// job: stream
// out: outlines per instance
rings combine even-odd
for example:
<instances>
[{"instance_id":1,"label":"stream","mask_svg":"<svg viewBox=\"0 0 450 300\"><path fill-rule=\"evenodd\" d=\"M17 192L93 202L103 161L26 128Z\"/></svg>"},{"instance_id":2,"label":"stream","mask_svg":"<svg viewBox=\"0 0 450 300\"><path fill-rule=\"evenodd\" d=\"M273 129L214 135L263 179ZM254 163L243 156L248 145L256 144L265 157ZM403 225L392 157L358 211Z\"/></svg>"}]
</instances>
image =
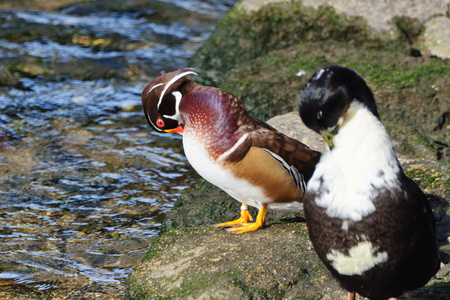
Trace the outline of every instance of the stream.
<instances>
[{"instance_id":1,"label":"stream","mask_svg":"<svg viewBox=\"0 0 450 300\"><path fill-rule=\"evenodd\" d=\"M158 235L163 218L181 192L191 186L198 177L188 164L182 149L180 136L173 134L160 134L150 130L142 113L140 95L145 85L160 73L188 66L187 60L210 34L215 25L234 4L234 0L204 1L199 0L55 1L35 1L34 6L26 6L27 1L2 1L0 7L0 299L122 299L125 295L124 281L129 273L141 262L153 239Z\"/></svg>"}]
</instances>

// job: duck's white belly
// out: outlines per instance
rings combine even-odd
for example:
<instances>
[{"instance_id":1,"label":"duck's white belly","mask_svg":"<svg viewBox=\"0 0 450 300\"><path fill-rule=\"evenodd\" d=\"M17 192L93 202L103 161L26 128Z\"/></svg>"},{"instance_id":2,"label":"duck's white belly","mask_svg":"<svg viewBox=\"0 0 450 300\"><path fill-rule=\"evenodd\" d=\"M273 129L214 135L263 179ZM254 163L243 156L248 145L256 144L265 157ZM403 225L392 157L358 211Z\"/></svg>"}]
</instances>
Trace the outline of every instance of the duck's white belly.
<instances>
[{"instance_id":1,"label":"duck's white belly","mask_svg":"<svg viewBox=\"0 0 450 300\"><path fill-rule=\"evenodd\" d=\"M262 189L249 183L247 180L234 176L230 169L228 169L219 162L215 161L196 140L185 135L183 138L183 144L186 157L194 169L206 180L215 185L240 202L259 209L262 208L262 203L266 203L271 202Z\"/></svg>"}]
</instances>

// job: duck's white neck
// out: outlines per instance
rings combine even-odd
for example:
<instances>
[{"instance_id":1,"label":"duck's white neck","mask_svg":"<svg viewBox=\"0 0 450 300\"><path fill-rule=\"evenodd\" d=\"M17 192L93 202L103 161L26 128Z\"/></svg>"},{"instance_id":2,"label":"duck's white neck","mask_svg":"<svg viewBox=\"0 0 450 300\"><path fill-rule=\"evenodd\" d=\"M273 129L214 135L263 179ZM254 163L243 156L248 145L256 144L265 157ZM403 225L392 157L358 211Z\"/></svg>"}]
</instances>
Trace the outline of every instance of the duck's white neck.
<instances>
[{"instance_id":1,"label":"duck's white neck","mask_svg":"<svg viewBox=\"0 0 450 300\"><path fill-rule=\"evenodd\" d=\"M318 191L320 195L316 200L317 205L326 208L328 216L359 221L363 217L375 211L375 206L373 202L383 188L391 189L397 186L397 180L400 167L388 134L383 125L366 107L355 101L350 106L344 117L338 133L334 138L334 148L323 155L308 186L310 190Z\"/></svg>"}]
</instances>

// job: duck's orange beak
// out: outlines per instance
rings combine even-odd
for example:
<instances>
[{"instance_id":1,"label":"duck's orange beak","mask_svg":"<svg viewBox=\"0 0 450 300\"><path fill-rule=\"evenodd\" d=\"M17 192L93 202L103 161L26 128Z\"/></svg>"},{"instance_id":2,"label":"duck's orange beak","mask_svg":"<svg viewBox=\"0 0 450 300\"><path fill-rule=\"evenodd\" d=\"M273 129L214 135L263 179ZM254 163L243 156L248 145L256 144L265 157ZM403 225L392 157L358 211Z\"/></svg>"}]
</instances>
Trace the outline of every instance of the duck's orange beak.
<instances>
[{"instance_id":1,"label":"duck's orange beak","mask_svg":"<svg viewBox=\"0 0 450 300\"><path fill-rule=\"evenodd\" d=\"M176 133L180 133L178 134L183 135L184 130L182 126L181 125L175 128L176 129L164 130L165 132Z\"/></svg>"}]
</instances>

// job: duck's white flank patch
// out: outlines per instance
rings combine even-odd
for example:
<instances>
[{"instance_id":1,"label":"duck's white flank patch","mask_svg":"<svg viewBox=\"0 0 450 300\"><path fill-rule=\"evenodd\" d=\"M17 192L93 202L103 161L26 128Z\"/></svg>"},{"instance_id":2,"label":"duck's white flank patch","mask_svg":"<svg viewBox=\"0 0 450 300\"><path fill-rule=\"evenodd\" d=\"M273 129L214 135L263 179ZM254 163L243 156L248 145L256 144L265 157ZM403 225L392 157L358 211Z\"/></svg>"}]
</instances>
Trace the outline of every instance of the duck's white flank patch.
<instances>
[{"instance_id":1,"label":"duck's white flank patch","mask_svg":"<svg viewBox=\"0 0 450 300\"><path fill-rule=\"evenodd\" d=\"M375 206L373 201L379 194L380 189L392 190L397 188L399 167L398 161L388 134L380 121L361 103L354 101L344 116L344 120L338 132L333 141L334 145L333 150L323 154L307 187L310 190L318 194L315 201L318 206L325 208L328 216L359 221L365 216L375 211ZM343 224L342 229L346 230L347 224Z\"/></svg>"},{"instance_id":2,"label":"duck's white flank patch","mask_svg":"<svg viewBox=\"0 0 450 300\"><path fill-rule=\"evenodd\" d=\"M271 201L261 188L251 184L246 180L234 177L230 171L222 167L221 163L214 160L205 150L205 149L195 137L195 132L185 131L183 137L183 146L187 159L195 170L206 180L220 188L232 197L240 202L259 209L262 209L262 204ZM243 139L241 138L237 143L238 143Z\"/></svg>"},{"instance_id":3,"label":"duck's white flank patch","mask_svg":"<svg viewBox=\"0 0 450 300\"><path fill-rule=\"evenodd\" d=\"M348 255L338 251L332 249L330 253L327 254L327 258L330 262L334 269L338 271L340 274L349 276L354 275L360 275L364 272L372 268L377 265L385 262L388 260L388 256L387 252L377 252L379 247L373 247L372 243L368 241L364 241L359 243L355 246L349 249Z\"/></svg>"},{"instance_id":4,"label":"duck's white flank patch","mask_svg":"<svg viewBox=\"0 0 450 300\"><path fill-rule=\"evenodd\" d=\"M158 109L158 111L161 104L163 98L166 92L171 85L181 78L190 74L196 75L198 74L192 71L188 71L177 75L178 76L173 77L169 82L167 82L158 102L157 107Z\"/></svg>"},{"instance_id":5,"label":"duck's white flank patch","mask_svg":"<svg viewBox=\"0 0 450 300\"><path fill-rule=\"evenodd\" d=\"M348 220L344 220L342 223L341 229L345 231L348 231L349 227L349 222Z\"/></svg>"},{"instance_id":6,"label":"duck's white flank patch","mask_svg":"<svg viewBox=\"0 0 450 300\"><path fill-rule=\"evenodd\" d=\"M245 133L232 147L220 155L217 160L220 161L224 160L225 159L236 149L245 141L248 136L248 133Z\"/></svg>"}]
</instances>

